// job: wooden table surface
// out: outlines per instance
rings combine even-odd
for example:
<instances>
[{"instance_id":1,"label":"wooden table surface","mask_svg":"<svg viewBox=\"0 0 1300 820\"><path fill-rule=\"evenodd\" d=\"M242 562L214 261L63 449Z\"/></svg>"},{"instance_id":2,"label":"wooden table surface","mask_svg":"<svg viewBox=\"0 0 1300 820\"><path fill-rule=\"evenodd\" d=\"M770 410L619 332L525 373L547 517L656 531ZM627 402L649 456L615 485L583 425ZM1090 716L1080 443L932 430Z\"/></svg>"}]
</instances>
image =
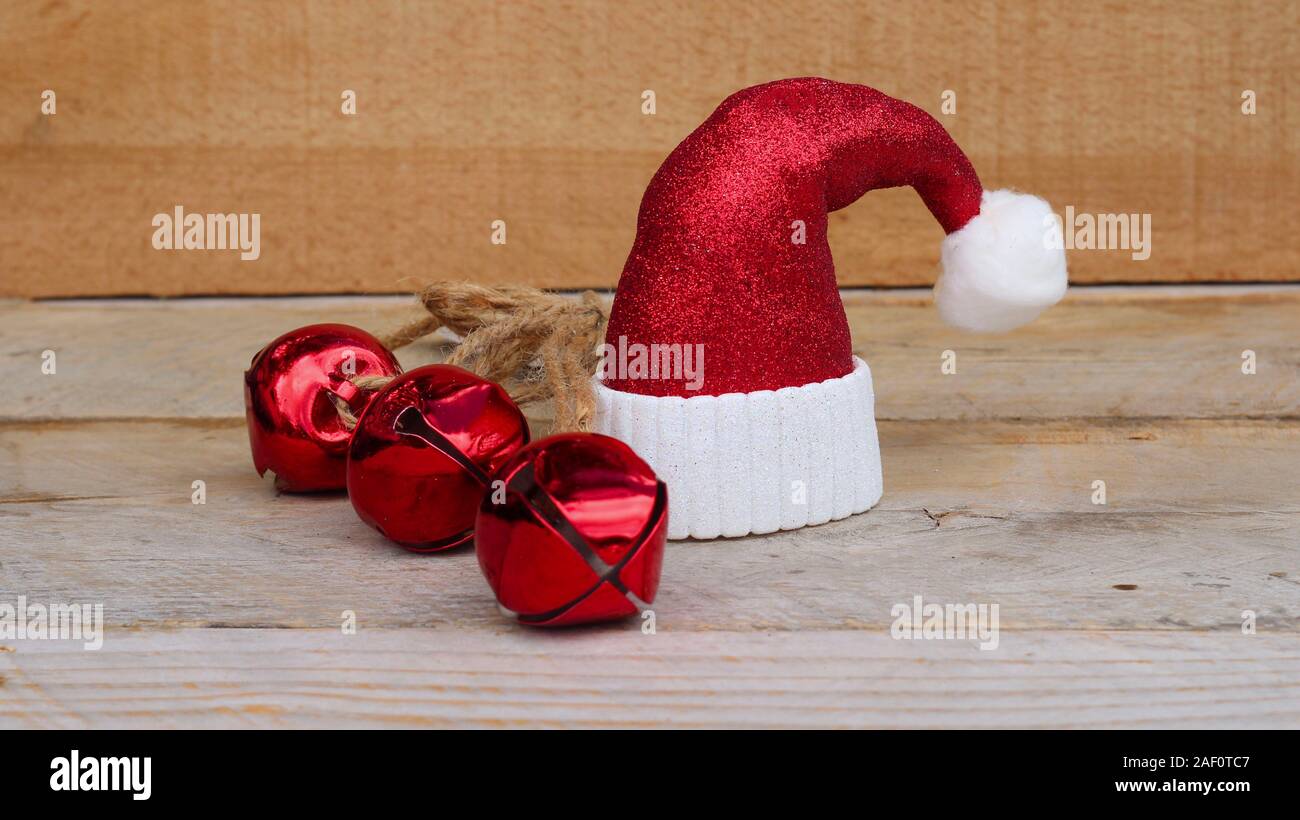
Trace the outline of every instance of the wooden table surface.
<instances>
[{"instance_id":1,"label":"wooden table surface","mask_svg":"<svg viewBox=\"0 0 1300 820\"><path fill-rule=\"evenodd\" d=\"M102 603L107 629L102 650L86 651L75 641L0 640L0 727L638 726L977 727L1300 727L1300 288L1288 286L1078 289L1036 324L1003 336L968 336L941 326L923 291L846 292L857 350L873 367L885 474L885 497L872 512L823 526L745 539L669 543L652 635L638 621L555 632L526 630L501 618L470 551L420 557L395 548L357 520L344 496L280 496L252 470L243 421L240 375L256 349L287 328L318 321L344 321L382 332L412 314L410 301L394 297L0 302L0 602ZM917 597L938 604L998 604L998 648L984 652L971 640L897 640L891 636L892 608ZM435 359L433 343L401 351L406 367ZM206 482L206 504L190 503L194 480ZM956 353L957 373L940 372L944 350ZM56 351L57 373L40 371L45 350ZM1241 372L1245 350L1255 351L1257 373ZM340 629L345 610L356 615L356 635ZM1094 481L1105 481L1106 504L1094 504Z\"/></svg>"}]
</instances>

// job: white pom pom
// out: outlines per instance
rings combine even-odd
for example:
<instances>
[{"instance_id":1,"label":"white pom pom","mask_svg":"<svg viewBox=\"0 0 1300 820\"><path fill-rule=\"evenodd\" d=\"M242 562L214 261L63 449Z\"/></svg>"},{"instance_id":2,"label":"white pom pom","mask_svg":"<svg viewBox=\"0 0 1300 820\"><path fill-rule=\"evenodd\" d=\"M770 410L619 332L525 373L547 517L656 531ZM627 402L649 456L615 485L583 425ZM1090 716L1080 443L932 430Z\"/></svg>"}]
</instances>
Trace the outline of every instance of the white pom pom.
<instances>
[{"instance_id":1,"label":"white pom pom","mask_svg":"<svg viewBox=\"0 0 1300 820\"><path fill-rule=\"evenodd\" d=\"M1064 296L1068 284L1065 257L1059 224L1047 202L1039 197L1008 190L984 191L980 213L959 230L947 236L942 243L942 271L934 289L934 300L943 320L954 327L977 332L1003 332L1027 323Z\"/></svg>"}]
</instances>

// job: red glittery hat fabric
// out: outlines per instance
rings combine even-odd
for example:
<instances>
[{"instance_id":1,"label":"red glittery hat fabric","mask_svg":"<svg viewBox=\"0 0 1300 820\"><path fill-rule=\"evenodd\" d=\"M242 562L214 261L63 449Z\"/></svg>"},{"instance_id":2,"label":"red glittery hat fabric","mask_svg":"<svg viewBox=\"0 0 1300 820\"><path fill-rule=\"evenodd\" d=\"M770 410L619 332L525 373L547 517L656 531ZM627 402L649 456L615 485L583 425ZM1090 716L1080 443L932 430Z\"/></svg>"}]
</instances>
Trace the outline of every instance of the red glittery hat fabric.
<instances>
[{"instance_id":1,"label":"red glittery hat fabric","mask_svg":"<svg viewBox=\"0 0 1300 820\"><path fill-rule=\"evenodd\" d=\"M627 377L626 371L611 370L604 383L613 390L657 396L717 395L794 387L844 376L853 370L850 333L838 291L827 236L828 213L847 206L872 189L911 185L947 233L958 230L979 213L982 189L972 165L939 123L919 108L868 87L800 77L756 86L732 95L671 153L649 184L641 204L636 238L618 285L605 341L615 349L635 351L634 345L703 345L703 380ZM805 243L794 242L795 219L805 222Z\"/></svg>"}]
</instances>

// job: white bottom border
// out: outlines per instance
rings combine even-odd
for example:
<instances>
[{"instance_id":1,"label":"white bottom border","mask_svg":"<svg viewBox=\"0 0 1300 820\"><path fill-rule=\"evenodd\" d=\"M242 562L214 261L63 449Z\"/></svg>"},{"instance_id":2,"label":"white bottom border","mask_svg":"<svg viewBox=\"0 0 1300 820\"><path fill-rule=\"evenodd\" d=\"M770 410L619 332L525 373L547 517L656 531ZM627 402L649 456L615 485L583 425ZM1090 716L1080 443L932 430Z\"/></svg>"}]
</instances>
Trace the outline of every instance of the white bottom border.
<instances>
[{"instance_id":1,"label":"white bottom border","mask_svg":"<svg viewBox=\"0 0 1300 820\"><path fill-rule=\"evenodd\" d=\"M685 398L648 396L611 390L596 379L597 413L595 431L625 441L669 487L668 539L734 537L793 529L837 520L869 509L881 499L883 485L871 373L866 363L855 357L853 371L840 378L780 390Z\"/></svg>"}]
</instances>

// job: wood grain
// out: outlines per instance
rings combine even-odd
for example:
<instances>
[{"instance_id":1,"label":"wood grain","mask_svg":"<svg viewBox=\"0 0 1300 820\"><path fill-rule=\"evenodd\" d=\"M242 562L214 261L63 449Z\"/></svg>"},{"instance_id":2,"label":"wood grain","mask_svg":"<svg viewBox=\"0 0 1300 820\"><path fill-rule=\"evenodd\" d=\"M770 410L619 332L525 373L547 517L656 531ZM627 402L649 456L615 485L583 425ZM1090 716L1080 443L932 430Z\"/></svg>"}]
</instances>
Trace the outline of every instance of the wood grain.
<instances>
[{"instance_id":1,"label":"wood grain","mask_svg":"<svg viewBox=\"0 0 1300 820\"><path fill-rule=\"evenodd\" d=\"M843 294L857 353L873 367L878 416L887 419L1097 418L1300 418L1300 350L1293 330L1300 322L1300 287L1279 285L1265 288L1080 288L1031 325L1010 334L988 336L962 333L942 325L925 291L849 291ZM0 300L0 376L0 421L57 418L243 418L241 376L257 349L291 328L322 321L341 321L383 333L415 315L409 298L350 298L55 302L39 305ZM398 356L406 367L437 360L439 348L433 341L402 350ZM56 351L58 374L41 376L42 353ZM957 374L943 375L939 367L944 350L956 353ZM1256 352L1257 373L1242 374L1242 351Z\"/></svg>"},{"instance_id":2,"label":"wood grain","mask_svg":"<svg viewBox=\"0 0 1300 820\"><path fill-rule=\"evenodd\" d=\"M238 394L239 375L255 348L290 326L339 319L382 330L410 315L409 300L390 298L0 302L0 602L102 603L108 632L98 653L69 641L0 640L0 727L646 726L739 727L1300 727L1300 496L1298 287L1083 288L1032 327L1006 337L961 337L939 326L921 291L845 293L857 347L874 366L886 494L876 510L835 523L769 536L669 544L652 636L636 621L557 633L527 631L500 617L470 551L428 557L404 553L361 524L342 495L280 496L251 469ZM973 640L894 640L892 608L919 595L929 603L998 605L999 647L983 652ZM958 374L939 376L941 350L957 351ZM402 354L408 366L437 355L428 343ZM39 374L44 349L57 350L58 373ZM1257 351L1258 374L1242 375L1240 352ZM206 504L190 503L194 480L206 482ZM345 609L356 615L358 635L340 631ZM1095 480L1106 481L1107 504L1092 504ZM547 426L545 407L530 416L540 434Z\"/></svg>"},{"instance_id":3,"label":"wood grain","mask_svg":"<svg viewBox=\"0 0 1300 820\"><path fill-rule=\"evenodd\" d=\"M1261 631L1300 632L1300 503L1291 480L1300 461L1300 424L1294 422L1208 421L1083 424L1067 422L887 422L880 425L886 496L872 512L818 527L752 538L669 544L657 611L663 628L691 630L889 629L891 608L918 595L938 601L999 604L1004 628L1130 629L1189 628L1240 631L1243 610L1254 611ZM430 626L490 629L501 622L471 550L426 557L408 554L360 523L344 495L280 496L252 470L242 423L110 422L0 426L0 448L11 467L0 474L0 601L24 593L34 600L101 602L109 624L128 626L336 626L347 609L368 626ZM1107 482L1107 505L1092 505L1093 480ZM206 481L206 505L191 504L192 481Z\"/></svg>"},{"instance_id":4,"label":"wood grain","mask_svg":"<svg viewBox=\"0 0 1300 820\"><path fill-rule=\"evenodd\" d=\"M640 194L658 164L728 93L757 82L810 74L875 85L937 115L971 156L987 185L1030 190L1080 212L1152 214L1152 258L1135 262L1126 250L1071 252L1074 281L1288 280L1297 276L1294 242L1275 225L1300 190L1300 114L1287 102L1297 70L1300 6L1283 0L1186 4L1169 0L1097 10L1077 3L890 3L874 0L620 3L324 2L244 3L226 0L187 3L18 0L0 11L0 295L263 293L401 291L414 278L441 277L573 287L613 285L631 244ZM832 218L832 240L844 284L923 284L932 280L941 234L914 193L878 192ZM229 252L157 252L150 247L151 217L178 204L195 211L258 212L263 218L262 259L245 263ZM40 114L40 93L49 87L58 93L58 114ZM358 92L358 116L339 113L342 89ZM508 221L508 244L488 242L493 219ZM957 92L957 114L939 111L944 90ZM657 114L640 114L641 93L657 94ZM1257 93L1257 114L1240 112L1244 89Z\"/></svg>"},{"instance_id":5,"label":"wood grain","mask_svg":"<svg viewBox=\"0 0 1300 820\"><path fill-rule=\"evenodd\" d=\"M894 641L886 634L845 631L771 634L589 631L542 634L522 631L366 630L347 637L334 630L255 630L111 631L101 651L87 652L63 642L24 642L0 656L0 728L241 728L396 727L551 728L559 727L1040 728L1295 728L1300 725L1300 656L1293 636L1153 632L1099 633L1004 631L1000 649L984 653L966 641Z\"/></svg>"}]
</instances>

